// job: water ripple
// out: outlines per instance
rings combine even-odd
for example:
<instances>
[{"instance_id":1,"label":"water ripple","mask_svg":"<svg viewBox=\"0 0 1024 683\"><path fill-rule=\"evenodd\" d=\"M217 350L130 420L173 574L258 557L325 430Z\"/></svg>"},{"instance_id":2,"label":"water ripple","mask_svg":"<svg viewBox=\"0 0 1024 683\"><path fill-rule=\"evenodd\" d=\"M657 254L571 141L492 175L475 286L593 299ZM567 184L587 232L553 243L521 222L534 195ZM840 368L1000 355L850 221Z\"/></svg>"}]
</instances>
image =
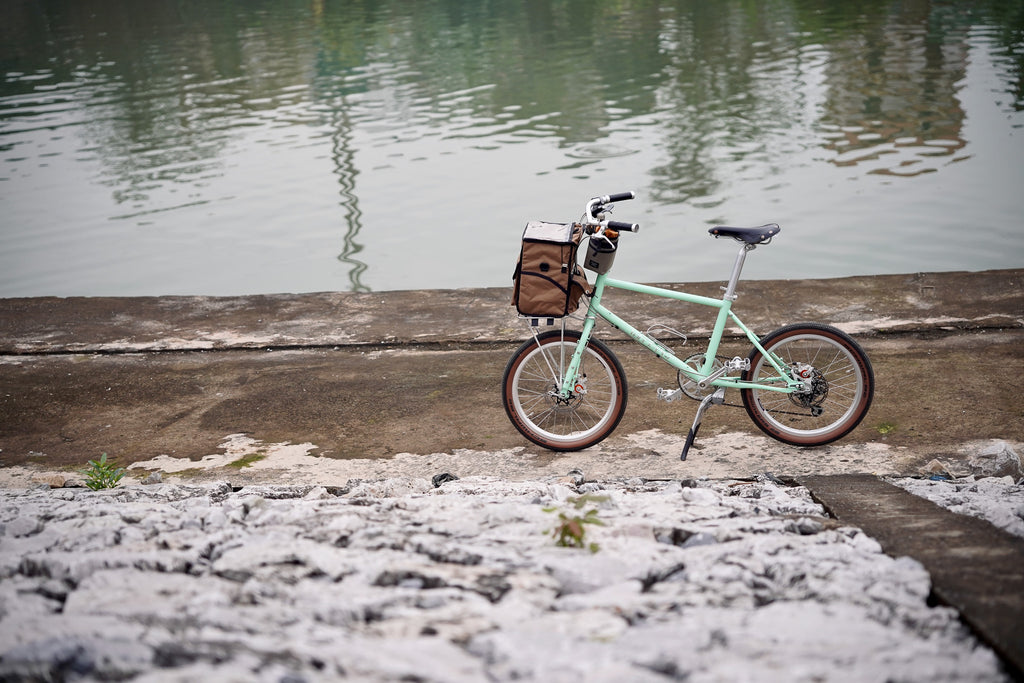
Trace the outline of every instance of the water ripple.
<instances>
[{"instance_id":1,"label":"water ripple","mask_svg":"<svg viewBox=\"0 0 1024 683\"><path fill-rule=\"evenodd\" d=\"M241 292L506 284L507 251L526 210L512 195L539 198L537 210L578 212L568 197L632 187L644 197L648 234L673 233L691 254L703 222L779 220L792 238L784 259L777 250L759 258L769 273L786 276L794 258L822 276L879 269L991 267L1024 250L1019 238L1001 236L992 250L952 243L945 254L926 255L906 247L922 224L1017 224L1024 100L1024 40L1008 6L991 2L898 3L869 11L846 3L773 3L592 0L569 12L561 3L435 3L209 2L124 6L117 12L89 12L86 5L45 3L32 15L11 9L0 90L0 294L222 292L227 281ZM650 280L677 277L656 240L636 240L615 266ZM483 257L467 268L465 254L407 238L409 218L438 226ZM829 227L879 225L863 238L874 250L833 240ZM685 271L690 278L718 277L702 260ZM118 243L135 258L105 260ZM224 263L254 276L223 274ZM163 238L156 252L142 235ZM189 269L165 267L174 260L195 265Z\"/></svg>"}]
</instances>

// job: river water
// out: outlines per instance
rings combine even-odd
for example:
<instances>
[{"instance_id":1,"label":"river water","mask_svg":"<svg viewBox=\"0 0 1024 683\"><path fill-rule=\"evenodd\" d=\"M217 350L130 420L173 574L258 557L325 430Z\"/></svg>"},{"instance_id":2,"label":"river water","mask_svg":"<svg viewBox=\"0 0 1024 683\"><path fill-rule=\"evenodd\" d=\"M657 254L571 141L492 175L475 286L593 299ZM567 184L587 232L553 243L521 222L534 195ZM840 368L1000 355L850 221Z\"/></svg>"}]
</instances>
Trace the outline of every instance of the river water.
<instances>
[{"instance_id":1,"label":"river water","mask_svg":"<svg viewBox=\"0 0 1024 683\"><path fill-rule=\"evenodd\" d=\"M707 236L710 225L782 224L782 234L748 259L746 278L778 278L1024 267L1024 0L762 0L415 0L150 0L8 0L0 9L0 296L227 294L509 286L522 228L529 219L573 221L591 196L632 189L640 198L618 206L613 218L641 223L641 233L624 237L614 272L619 277L649 282L717 280L727 277L734 249Z\"/></svg>"}]
</instances>

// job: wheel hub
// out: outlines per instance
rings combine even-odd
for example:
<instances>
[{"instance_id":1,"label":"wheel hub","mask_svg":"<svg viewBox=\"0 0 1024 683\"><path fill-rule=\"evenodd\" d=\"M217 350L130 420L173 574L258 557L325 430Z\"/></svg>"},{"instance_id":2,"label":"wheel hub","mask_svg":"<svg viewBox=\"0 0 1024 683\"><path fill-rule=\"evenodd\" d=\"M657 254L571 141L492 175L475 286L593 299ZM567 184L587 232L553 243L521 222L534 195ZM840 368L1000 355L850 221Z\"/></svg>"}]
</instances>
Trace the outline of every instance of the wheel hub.
<instances>
[{"instance_id":1,"label":"wheel hub","mask_svg":"<svg viewBox=\"0 0 1024 683\"><path fill-rule=\"evenodd\" d=\"M557 410L567 411L574 410L577 405L581 403L587 391L586 386L586 375L580 375L575 383L572 391L566 396L561 396L560 392L561 388L560 385L554 385L549 393L549 399L553 407Z\"/></svg>"},{"instance_id":2,"label":"wheel hub","mask_svg":"<svg viewBox=\"0 0 1024 683\"><path fill-rule=\"evenodd\" d=\"M800 363L793 366L794 375L803 380L807 390L790 394L790 400L800 407L809 409L812 415L816 417L821 415L823 411L822 405L827 397L829 392L828 382L820 371L812 366Z\"/></svg>"}]
</instances>

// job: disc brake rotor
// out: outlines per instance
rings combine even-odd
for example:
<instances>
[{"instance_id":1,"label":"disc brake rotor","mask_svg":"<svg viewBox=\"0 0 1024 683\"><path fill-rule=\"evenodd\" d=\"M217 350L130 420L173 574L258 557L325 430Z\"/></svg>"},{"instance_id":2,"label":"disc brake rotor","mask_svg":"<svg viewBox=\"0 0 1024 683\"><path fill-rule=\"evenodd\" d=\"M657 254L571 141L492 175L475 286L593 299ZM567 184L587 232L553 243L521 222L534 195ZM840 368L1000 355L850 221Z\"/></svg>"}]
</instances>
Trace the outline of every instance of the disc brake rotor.
<instances>
[{"instance_id":1,"label":"disc brake rotor","mask_svg":"<svg viewBox=\"0 0 1024 683\"><path fill-rule=\"evenodd\" d=\"M828 382L820 371L808 365L800 364L793 367L795 375L804 380L810 380L810 391L796 392L789 395L792 402L800 407L810 409L813 416L819 416L823 411L821 406L827 397L829 392Z\"/></svg>"},{"instance_id":2,"label":"disc brake rotor","mask_svg":"<svg viewBox=\"0 0 1024 683\"><path fill-rule=\"evenodd\" d=\"M568 396L564 398L559 395L560 391L560 387L556 384L548 394L548 400L555 410L562 411L575 410L578 404L582 402L584 397L587 392L586 385L586 374L581 374L577 379L572 392Z\"/></svg>"}]
</instances>

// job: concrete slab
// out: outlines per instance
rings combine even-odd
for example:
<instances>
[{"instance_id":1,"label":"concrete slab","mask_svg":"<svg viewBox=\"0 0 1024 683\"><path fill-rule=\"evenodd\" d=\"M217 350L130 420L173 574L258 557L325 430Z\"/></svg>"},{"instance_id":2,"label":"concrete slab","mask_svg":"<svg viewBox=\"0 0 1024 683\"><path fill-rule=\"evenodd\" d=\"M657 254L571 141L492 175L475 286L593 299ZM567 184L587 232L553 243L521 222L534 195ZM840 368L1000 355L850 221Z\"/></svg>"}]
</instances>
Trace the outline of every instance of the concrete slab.
<instances>
[{"instance_id":1,"label":"concrete slab","mask_svg":"<svg viewBox=\"0 0 1024 683\"><path fill-rule=\"evenodd\" d=\"M510 342L524 338L524 329L510 305L511 288L501 288L360 293L345 292L234 297L40 298L0 299L0 354L74 353L259 348L297 348L409 344L461 344ZM742 281L735 309L748 326L763 333L793 322L812 321L833 324L851 334L918 332L940 329L987 329L1024 328L1024 269L979 272L926 273L813 280ZM693 339L708 337L714 320L708 309L616 290L606 295L606 303L641 329L660 323L681 330ZM721 297L720 282L663 285L711 297ZM623 340L627 337L606 327L602 337Z\"/></svg>"},{"instance_id":2,"label":"concrete slab","mask_svg":"<svg viewBox=\"0 0 1024 683\"><path fill-rule=\"evenodd\" d=\"M804 319L832 323L855 335L873 360L877 384L874 406L861 426L838 444L808 450L785 446L756 433L742 409L717 407L707 415L698 444L684 464L677 457L697 404L688 401L666 404L655 400L657 387L673 387L676 373L605 326L602 333L625 365L631 403L619 428L605 443L578 453L554 454L529 444L508 424L498 393L505 362L527 333L508 305L509 289L233 297L0 299L0 487L24 488L44 480L58 485L81 478L80 468L105 451L137 481L156 471L166 481L227 481L236 486L259 483L338 486L357 479L426 478L444 472L527 481L581 469L590 480L749 477L767 471L786 477L843 473L914 473L931 458L962 459L997 442L1024 453L1024 394L1018 376L1024 360L1024 269L983 273L916 274L830 280L744 283L737 309L751 327L763 332ZM695 354L710 329L710 319L689 307L617 293L613 307L641 327L658 323L686 331ZM718 294L718 283L671 285L711 296ZM731 337L723 353L745 356L748 344ZM895 505L886 505L879 517L900 515Z\"/></svg>"},{"instance_id":3,"label":"concrete slab","mask_svg":"<svg viewBox=\"0 0 1024 683\"><path fill-rule=\"evenodd\" d=\"M600 328L626 368L631 403L619 428L606 443L576 454L554 454L529 444L508 424L498 394L505 363L528 332L508 304L509 289L267 296L226 298L0 299L0 476L16 467L73 474L103 452L122 465L149 463L161 457L178 459L178 476L253 481L343 483L350 477L424 476L446 468L461 475L492 474L516 480L581 467L590 477L732 477L768 471L788 475L848 472L912 473L933 458L962 459L966 449L1000 440L1024 453L1024 400L1017 370L1024 365L1024 270L802 281L746 283L737 307L754 329L766 332L784 323L809 319L834 323L853 331L874 362L876 400L865 422L841 443L817 449L792 448L769 440L754 429L742 408L711 409L689 462L678 463L678 454L697 405L689 400L668 404L656 401L657 387L675 387L676 373L635 344L620 343L610 326ZM685 353L700 352L706 330L688 307L623 294L614 307L641 326L661 322L690 333ZM245 438L252 453L234 456L233 467L215 466ZM732 337L722 353L746 356L750 343ZM713 295L718 285L673 285Z\"/></svg>"}]
</instances>

